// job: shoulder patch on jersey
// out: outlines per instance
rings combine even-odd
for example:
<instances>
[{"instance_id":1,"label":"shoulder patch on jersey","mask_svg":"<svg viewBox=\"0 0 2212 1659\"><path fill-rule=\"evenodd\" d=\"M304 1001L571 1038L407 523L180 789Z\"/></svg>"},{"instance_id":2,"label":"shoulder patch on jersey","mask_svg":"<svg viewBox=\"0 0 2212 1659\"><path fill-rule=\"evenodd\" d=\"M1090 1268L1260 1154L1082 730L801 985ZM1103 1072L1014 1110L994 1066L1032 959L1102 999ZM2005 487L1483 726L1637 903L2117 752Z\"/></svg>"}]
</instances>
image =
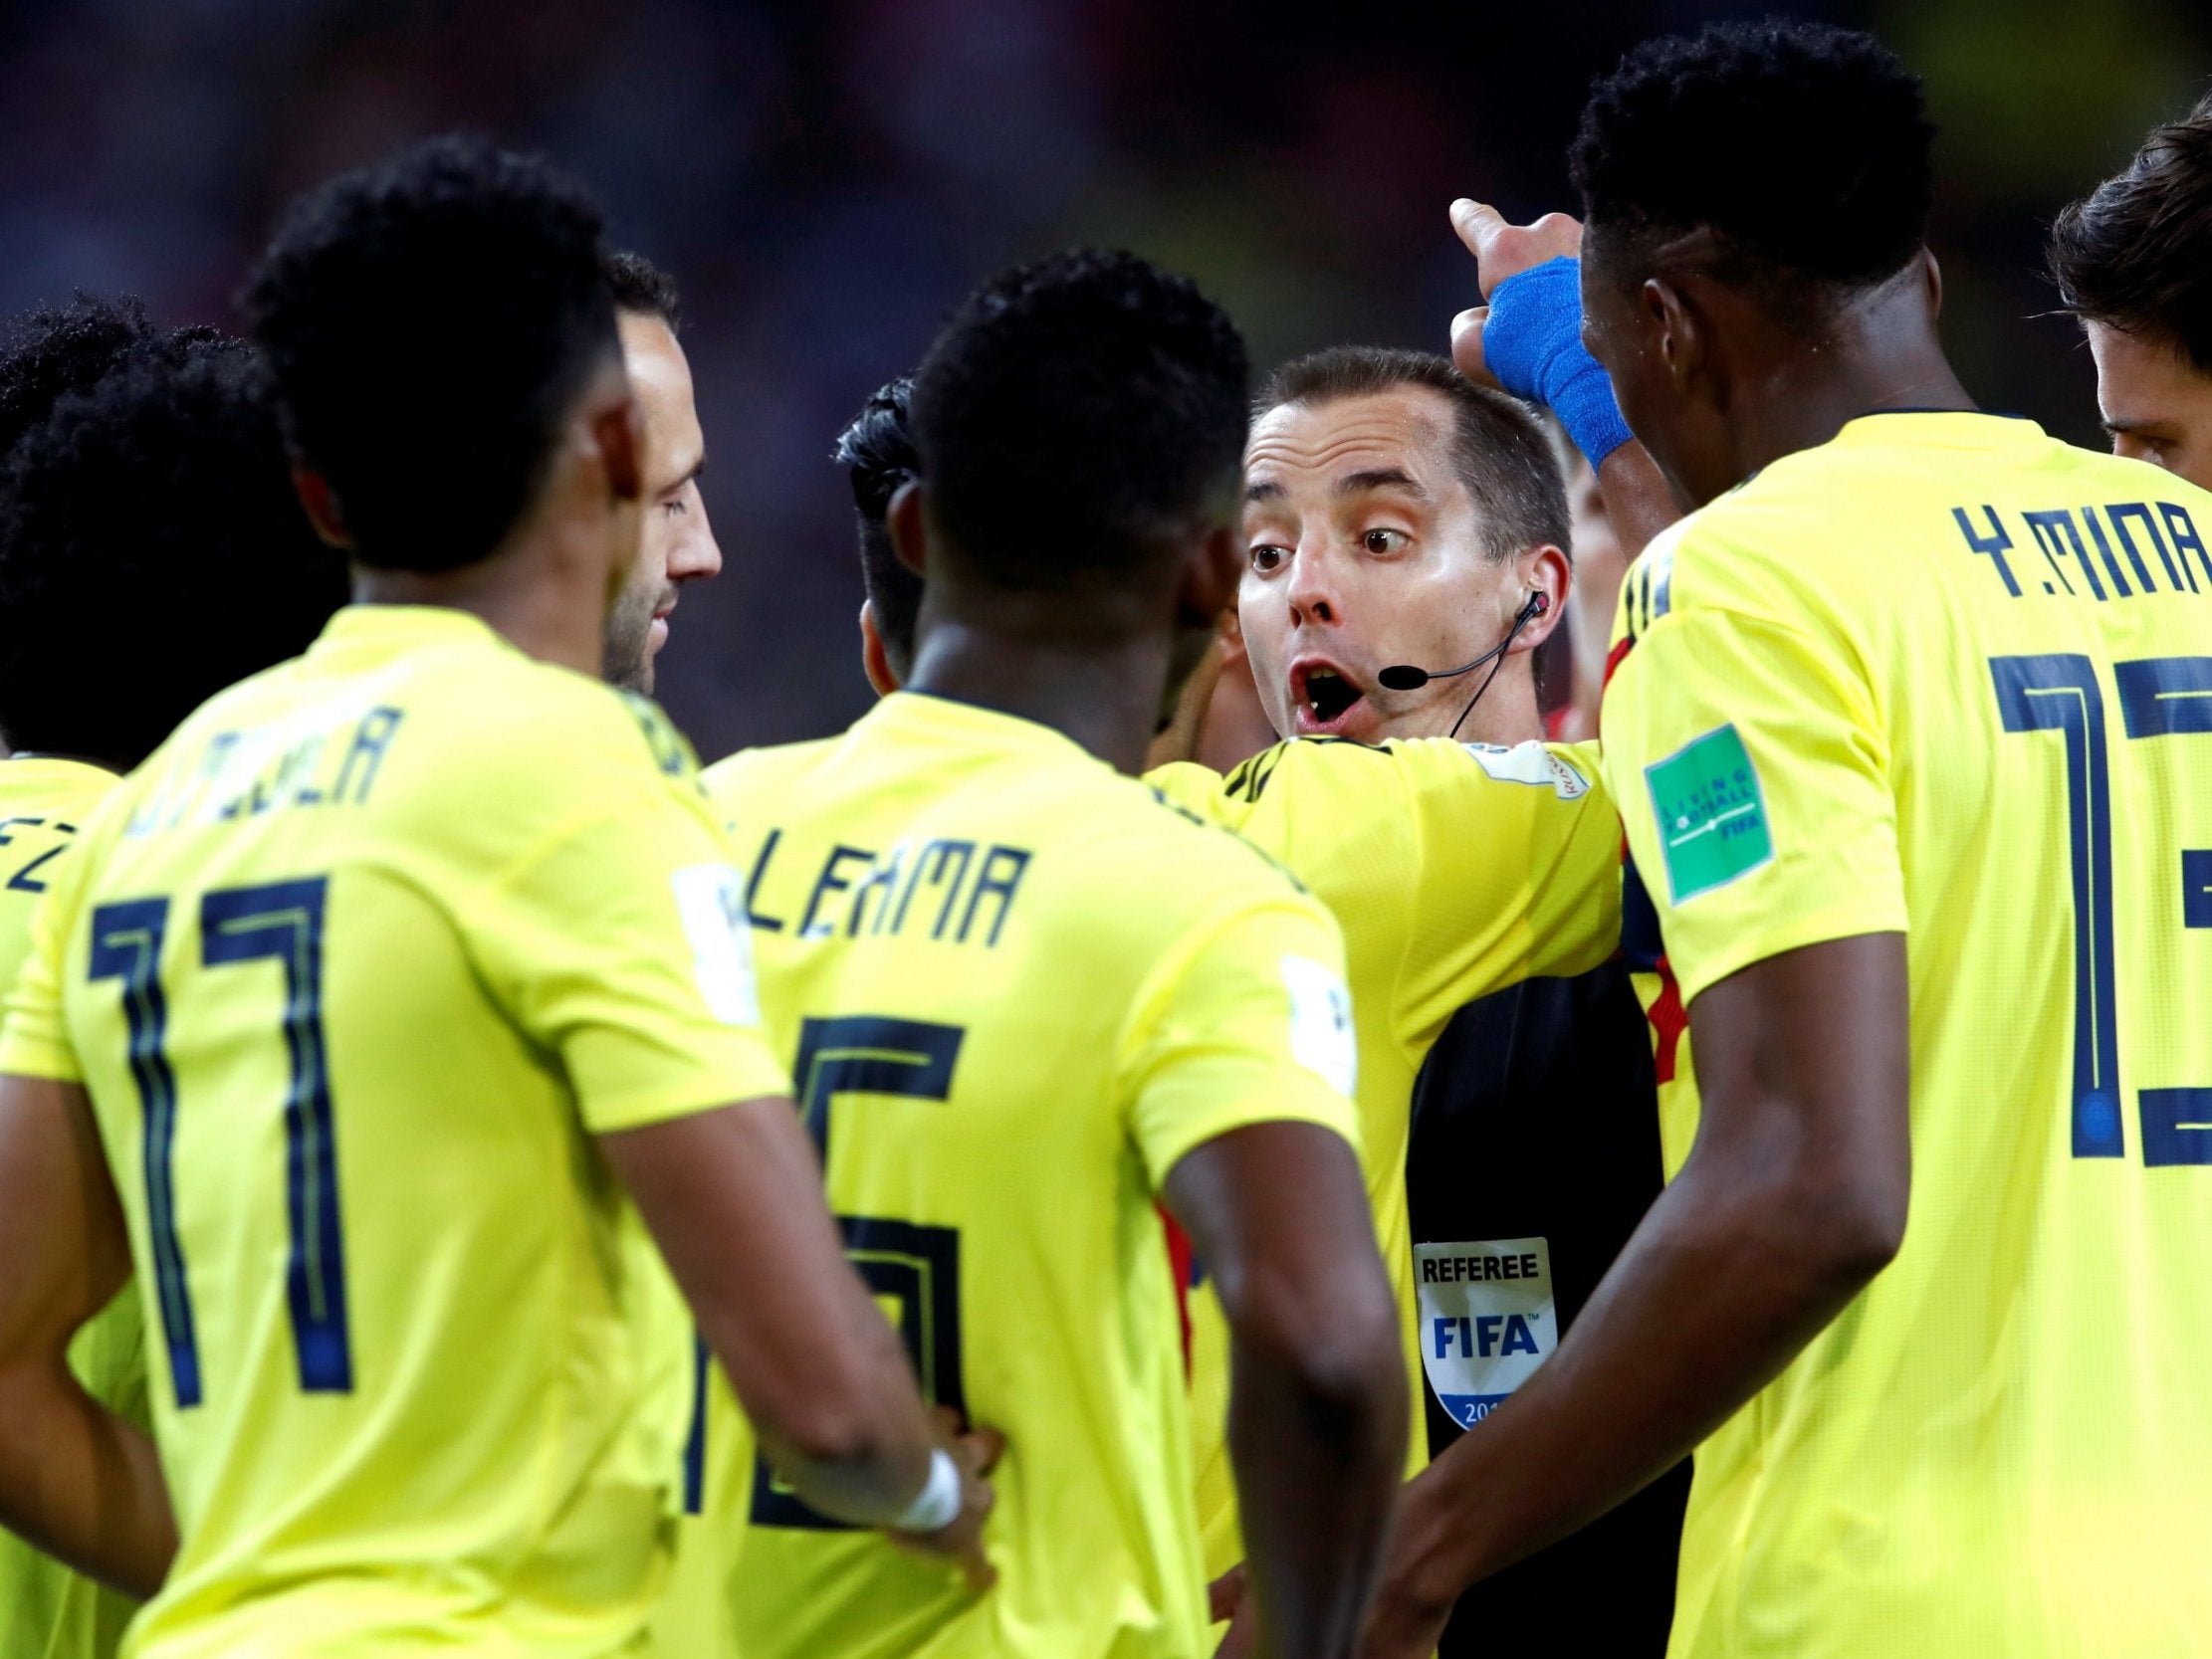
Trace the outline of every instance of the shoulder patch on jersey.
<instances>
[{"instance_id":1,"label":"shoulder patch on jersey","mask_svg":"<svg viewBox=\"0 0 2212 1659\"><path fill-rule=\"evenodd\" d=\"M671 873L671 885L685 933L692 948L695 983L711 1014L724 1025L758 1027L761 1019L744 885L737 871L728 865L704 864L683 867Z\"/></svg>"},{"instance_id":2,"label":"shoulder patch on jersey","mask_svg":"<svg viewBox=\"0 0 2212 1659\"><path fill-rule=\"evenodd\" d=\"M1560 800L1575 800L1590 792L1590 781L1579 769L1538 741L1533 740L1510 746L1466 742L1460 746L1496 781L1551 787Z\"/></svg>"},{"instance_id":3,"label":"shoulder patch on jersey","mask_svg":"<svg viewBox=\"0 0 2212 1659\"><path fill-rule=\"evenodd\" d=\"M1291 1004L1290 1054L1294 1060L1347 1098L1356 1091L1358 1055L1349 991L1342 977L1330 966L1309 957L1285 953L1278 963Z\"/></svg>"},{"instance_id":4,"label":"shoulder patch on jersey","mask_svg":"<svg viewBox=\"0 0 2212 1659\"><path fill-rule=\"evenodd\" d=\"M1646 559L1647 627L1669 613L1672 569L1678 539L1668 539L1649 549L1650 557Z\"/></svg>"},{"instance_id":5,"label":"shoulder patch on jersey","mask_svg":"<svg viewBox=\"0 0 2212 1659\"><path fill-rule=\"evenodd\" d=\"M1773 846L1759 778L1736 726L1729 723L1703 734L1645 769L1672 902L1677 904L1726 884L1773 860Z\"/></svg>"}]
</instances>

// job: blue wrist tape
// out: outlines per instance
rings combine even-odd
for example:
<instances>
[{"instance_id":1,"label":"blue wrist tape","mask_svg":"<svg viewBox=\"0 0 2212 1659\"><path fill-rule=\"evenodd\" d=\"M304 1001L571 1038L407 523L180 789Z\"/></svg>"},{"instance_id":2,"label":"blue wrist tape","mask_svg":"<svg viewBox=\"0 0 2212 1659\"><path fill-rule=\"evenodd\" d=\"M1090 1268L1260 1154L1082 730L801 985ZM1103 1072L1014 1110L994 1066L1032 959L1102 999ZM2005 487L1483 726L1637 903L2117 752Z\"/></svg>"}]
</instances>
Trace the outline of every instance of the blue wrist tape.
<instances>
[{"instance_id":1,"label":"blue wrist tape","mask_svg":"<svg viewBox=\"0 0 2212 1659\"><path fill-rule=\"evenodd\" d=\"M1550 408L1594 469L1614 450L1633 436L1618 406L1609 376L1582 344L1579 261L1561 256L1510 278L1496 287L1482 333L1484 363L1507 391Z\"/></svg>"}]
</instances>

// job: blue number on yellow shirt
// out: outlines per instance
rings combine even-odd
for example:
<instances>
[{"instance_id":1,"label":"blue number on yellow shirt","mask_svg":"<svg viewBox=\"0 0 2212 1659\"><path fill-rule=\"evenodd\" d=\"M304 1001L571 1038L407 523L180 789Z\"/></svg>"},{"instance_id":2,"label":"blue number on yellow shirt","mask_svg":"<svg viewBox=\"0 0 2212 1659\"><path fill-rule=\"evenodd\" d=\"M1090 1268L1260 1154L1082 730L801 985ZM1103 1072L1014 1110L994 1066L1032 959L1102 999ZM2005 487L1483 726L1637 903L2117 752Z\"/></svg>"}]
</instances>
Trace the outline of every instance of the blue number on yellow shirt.
<instances>
[{"instance_id":1,"label":"blue number on yellow shirt","mask_svg":"<svg viewBox=\"0 0 2212 1659\"><path fill-rule=\"evenodd\" d=\"M897 1305L899 1333L927 1400L967 1417L961 1363L959 1233L955 1229L886 1218L839 1215L837 1219L854 1269L874 1295ZM965 1031L955 1026L877 1016L805 1020L792 1073L802 1112L827 1169L832 1102L840 1095L863 1094L937 1102L947 1101ZM751 1519L754 1525L820 1530L844 1530L777 1485L764 1458L756 1464Z\"/></svg>"},{"instance_id":2,"label":"blue number on yellow shirt","mask_svg":"<svg viewBox=\"0 0 2212 1659\"><path fill-rule=\"evenodd\" d=\"M2075 928L2076 993L2073 1152L2076 1157L2116 1157L2125 1155L2118 1101L2111 891L2111 841L2108 768L2102 701L2093 662L2083 654L1998 657L1990 663L2004 727L2010 731L2061 729L2065 735Z\"/></svg>"},{"instance_id":3,"label":"blue number on yellow shirt","mask_svg":"<svg viewBox=\"0 0 2212 1659\"><path fill-rule=\"evenodd\" d=\"M2176 657L2116 663L2115 676L2125 730L2131 739L2212 731L2212 657ZM2212 1164L2212 1087L2142 1090L2138 1096L2144 1161L2149 1165ZM2183 926L2189 929L2212 929L2212 849L2183 849L2180 854Z\"/></svg>"},{"instance_id":4,"label":"blue number on yellow shirt","mask_svg":"<svg viewBox=\"0 0 2212 1659\"><path fill-rule=\"evenodd\" d=\"M2077 1157L2123 1157L2114 974L2109 778L2103 706L2094 663L2085 655L2054 654L1995 658L1990 664L2003 725L2008 731L2059 730L2065 732L2076 948L2076 992L2073 1150ZM2125 730L2130 739L2212 729L2212 658L2166 658L2121 662L2113 666ZM2137 1102L2144 1160L2149 1165L2212 1164L2212 1088L2140 1090ZM2184 927L2212 927L2212 850L2183 850Z\"/></svg>"},{"instance_id":5,"label":"blue number on yellow shirt","mask_svg":"<svg viewBox=\"0 0 2212 1659\"><path fill-rule=\"evenodd\" d=\"M142 1167L147 1199L147 1228L153 1260L155 1294L177 1407L186 1409L200 1403L201 1385L191 1305L185 1288L183 1259L175 1230L170 1172L177 1087L165 1053L166 1005L158 975L158 962L166 931L168 901L152 899L103 905L94 912L88 977L93 981L120 979L128 1034L128 1064L140 1098L142 1122Z\"/></svg>"},{"instance_id":6,"label":"blue number on yellow shirt","mask_svg":"<svg viewBox=\"0 0 2212 1659\"><path fill-rule=\"evenodd\" d=\"M207 893L201 904L202 956L207 967L270 958L284 964L286 995L283 1025L291 1068L285 1108L288 1211L291 1241L287 1290L302 1388L312 1392L349 1392L352 1378L327 1044L323 1020L323 953L327 877ZM154 898L101 906L94 911L90 979L122 979L131 1072L140 1097L144 1128L143 1166L157 1299L177 1406L198 1405L202 1388L186 1270L175 1227L172 1165L178 1089L165 1050L167 1008L157 972L169 902Z\"/></svg>"},{"instance_id":7,"label":"blue number on yellow shirt","mask_svg":"<svg viewBox=\"0 0 2212 1659\"><path fill-rule=\"evenodd\" d=\"M329 1067L322 1011L327 877L208 893L200 908L204 960L208 966L272 958L284 966L286 997L283 1026L290 1060L290 1079L285 1106L290 1236L287 1288L302 1389L311 1392L350 1392L352 1381Z\"/></svg>"},{"instance_id":8,"label":"blue number on yellow shirt","mask_svg":"<svg viewBox=\"0 0 2212 1659\"><path fill-rule=\"evenodd\" d=\"M46 892L46 881L35 878L37 872L67 849L70 843L66 841L35 857L12 874L5 885L7 890L38 894ZM6 831L17 826L46 827L48 820L34 816L18 816L0 819L0 845L12 844L13 838ZM75 825L56 821L51 827L58 834L74 836Z\"/></svg>"}]
</instances>

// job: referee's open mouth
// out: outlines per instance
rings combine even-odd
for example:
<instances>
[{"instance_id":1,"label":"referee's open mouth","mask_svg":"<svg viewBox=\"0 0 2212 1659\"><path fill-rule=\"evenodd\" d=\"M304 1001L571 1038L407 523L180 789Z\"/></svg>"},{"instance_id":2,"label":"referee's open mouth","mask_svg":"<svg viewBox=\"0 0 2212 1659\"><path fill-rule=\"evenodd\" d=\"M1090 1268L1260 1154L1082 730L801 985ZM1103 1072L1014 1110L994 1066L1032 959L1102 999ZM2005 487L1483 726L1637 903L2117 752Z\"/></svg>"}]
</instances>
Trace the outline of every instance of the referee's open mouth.
<instances>
[{"instance_id":1,"label":"referee's open mouth","mask_svg":"<svg viewBox=\"0 0 2212 1659\"><path fill-rule=\"evenodd\" d=\"M1326 659L1311 657L1300 659L1290 667L1293 713L1299 735L1344 735L1351 725L1363 722L1367 712L1367 692L1348 670Z\"/></svg>"}]
</instances>

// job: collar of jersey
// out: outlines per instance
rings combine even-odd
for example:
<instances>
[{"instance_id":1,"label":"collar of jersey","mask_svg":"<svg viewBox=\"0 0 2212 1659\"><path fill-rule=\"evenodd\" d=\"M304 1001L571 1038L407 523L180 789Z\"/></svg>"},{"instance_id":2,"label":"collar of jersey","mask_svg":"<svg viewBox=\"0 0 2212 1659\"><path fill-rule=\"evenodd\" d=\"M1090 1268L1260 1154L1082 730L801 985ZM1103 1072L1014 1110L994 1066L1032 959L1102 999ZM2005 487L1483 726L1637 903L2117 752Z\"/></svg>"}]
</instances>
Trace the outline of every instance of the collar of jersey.
<instances>
[{"instance_id":1,"label":"collar of jersey","mask_svg":"<svg viewBox=\"0 0 2212 1659\"><path fill-rule=\"evenodd\" d=\"M1018 748L1101 766L1107 763L1061 732L1032 720L929 691L902 690L882 699L858 724L860 727L905 733L955 735L999 749Z\"/></svg>"},{"instance_id":2,"label":"collar of jersey","mask_svg":"<svg viewBox=\"0 0 2212 1659\"><path fill-rule=\"evenodd\" d=\"M422 643L471 641L512 649L505 640L480 617L448 606L350 603L334 612L312 650L337 649Z\"/></svg>"},{"instance_id":3,"label":"collar of jersey","mask_svg":"<svg viewBox=\"0 0 2212 1659\"><path fill-rule=\"evenodd\" d=\"M1853 418L1842 427L1833 442L1852 445L1930 445L1982 449L2042 441L2046 435L2038 423L2027 417L1995 412L1907 408L1870 412Z\"/></svg>"}]
</instances>

